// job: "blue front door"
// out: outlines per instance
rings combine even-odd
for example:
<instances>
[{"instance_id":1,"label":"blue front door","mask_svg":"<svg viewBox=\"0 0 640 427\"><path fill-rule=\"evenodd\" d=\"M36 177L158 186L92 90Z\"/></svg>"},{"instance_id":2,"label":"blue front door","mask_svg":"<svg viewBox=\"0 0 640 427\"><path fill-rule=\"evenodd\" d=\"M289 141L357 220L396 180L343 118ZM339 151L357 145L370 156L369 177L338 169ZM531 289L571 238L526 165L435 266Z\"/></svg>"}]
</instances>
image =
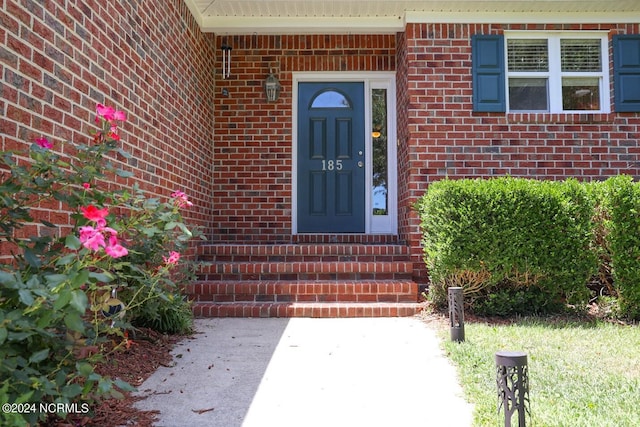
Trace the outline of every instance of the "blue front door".
<instances>
[{"instance_id":1,"label":"blue front door","mask_svg":"<svg viewBox=\"0 0 640 427\"><path fill-rule=\"evenodd\" d=\"M297 209L298 232L347 233L365 233L365 149L364 82L337 83L312 83L299 83L298 92L298 108Z\"/></svg>"}]
</instances>

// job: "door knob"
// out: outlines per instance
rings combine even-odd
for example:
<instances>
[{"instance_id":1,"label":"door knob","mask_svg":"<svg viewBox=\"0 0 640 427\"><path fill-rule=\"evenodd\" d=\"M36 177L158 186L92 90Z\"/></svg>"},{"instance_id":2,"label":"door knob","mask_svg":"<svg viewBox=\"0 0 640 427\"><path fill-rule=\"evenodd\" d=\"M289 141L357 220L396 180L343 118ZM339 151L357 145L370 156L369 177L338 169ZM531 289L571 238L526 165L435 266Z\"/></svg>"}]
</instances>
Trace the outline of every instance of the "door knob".
<instances>
[{"instance_id":1,"label":"door knob","mask_svg":"<svg viewBox=\"0 0 640 427\"><path fill-rule=\"evenodd\" d=\"M358 161L358 164L357 162L358 167L362 168L363 167L363 163L362 161Z\"/></svg>"}]
</instances>

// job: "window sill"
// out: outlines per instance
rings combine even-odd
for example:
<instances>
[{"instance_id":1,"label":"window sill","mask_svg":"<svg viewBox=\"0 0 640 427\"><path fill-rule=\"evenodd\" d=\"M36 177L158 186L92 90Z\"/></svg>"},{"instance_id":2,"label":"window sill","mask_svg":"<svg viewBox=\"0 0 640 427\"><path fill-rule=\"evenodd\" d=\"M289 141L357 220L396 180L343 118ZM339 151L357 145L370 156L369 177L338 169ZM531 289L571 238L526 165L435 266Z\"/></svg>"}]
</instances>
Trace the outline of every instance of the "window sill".
<instances>
[{"instance_id":1,"label":"window sill","mask_svg":"<svg viewBox=\"0 0 640 427\"><path fill-rule=\"evenodd\" d=\"M507 122L512 123L555 124L588 124L613 123L616 115L615 113L506 113Z\"/></svg>"}]
</instances>

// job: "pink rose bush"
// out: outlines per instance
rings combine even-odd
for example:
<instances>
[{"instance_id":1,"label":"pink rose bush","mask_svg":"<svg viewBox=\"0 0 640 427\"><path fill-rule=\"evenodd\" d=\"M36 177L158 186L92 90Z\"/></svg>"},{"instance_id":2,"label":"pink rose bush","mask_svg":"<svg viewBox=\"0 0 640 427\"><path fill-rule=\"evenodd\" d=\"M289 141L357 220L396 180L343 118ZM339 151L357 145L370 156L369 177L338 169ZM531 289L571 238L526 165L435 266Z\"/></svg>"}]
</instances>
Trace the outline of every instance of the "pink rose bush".
<instances>
[{"instance_id":1,"label":"pink rose bush","mask_svg":"<svg viewBox=\"0 0 640 427\"><path fill-rule=\"evenodd\" d=\"M91 143L56 142L44 136L34 138L26 160L25 152L0 152L0 245L6 245L14 259L0 265L0 319L13 319L0 326L0 401L15 402L27 395L34 402L89 402L101 395L122 396L121 392L131 389L125 382L98 375L92 368L101 355L95 353L105 341L120 343L123 348L131 344L125 332L133 326L148 326L170 333L187 331L191 324L191 308L179 291L179 285L187 279L184 268L187 262L181 254L195 234L183 222L181 209L194 205L183 191L176 191L160 198L151 197L137 187L113 189L117 177L131 176L130 172L118 169L112 161L116 156L128 156L118 145L122 134L120 127L127 119L125 112L98 103ZM38 413L18 414L0 413L0 425L38 425L47 415ZM47 223L41 216L54 203L70 214L70 226ZM116 316L107 318L103 310L105 299L116 294L123 307ZM72 146L57 149L60 143Z\"/></svg>"}]
</instances>

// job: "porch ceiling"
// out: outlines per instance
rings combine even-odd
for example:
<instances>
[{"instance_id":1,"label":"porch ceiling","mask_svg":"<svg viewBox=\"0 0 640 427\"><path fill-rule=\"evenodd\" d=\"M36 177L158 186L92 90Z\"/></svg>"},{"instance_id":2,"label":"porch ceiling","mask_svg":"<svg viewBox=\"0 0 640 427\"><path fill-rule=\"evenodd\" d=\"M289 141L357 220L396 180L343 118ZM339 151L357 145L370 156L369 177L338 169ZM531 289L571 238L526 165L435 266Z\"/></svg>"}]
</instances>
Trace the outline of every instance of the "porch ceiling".
<instances>
[{"instance_id":1,"label":"porch ceiling","mask_svg":"<svg viewBox=\"0 0 640 427\"><path fill-rule=\"evenodd\" d=\"M640 0L393 0L184 0L203 31L224 34L281 33L393 33L402 30L407 22L462 22L487 23L491 22L510 23L550 23L573 22L587 23L608 22L638 22L640 18Z\"/></svg>"}]
</instances>

